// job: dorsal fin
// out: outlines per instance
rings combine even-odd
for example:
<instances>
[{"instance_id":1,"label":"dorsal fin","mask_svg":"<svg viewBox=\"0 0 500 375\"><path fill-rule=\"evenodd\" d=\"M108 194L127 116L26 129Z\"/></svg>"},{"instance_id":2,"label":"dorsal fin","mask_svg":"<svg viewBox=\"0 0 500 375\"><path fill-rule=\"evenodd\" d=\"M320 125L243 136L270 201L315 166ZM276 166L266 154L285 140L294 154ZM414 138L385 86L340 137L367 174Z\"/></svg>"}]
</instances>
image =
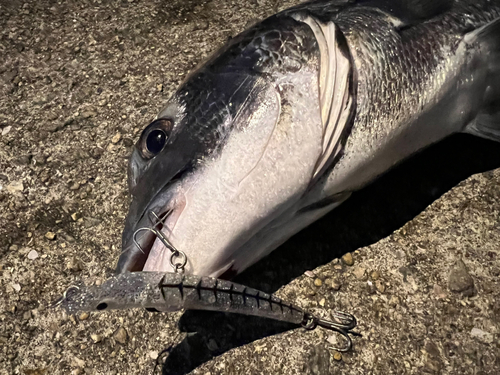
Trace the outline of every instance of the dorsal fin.
<instances>
[{"instance_id":1,"label":"dorsal fin","mask_svg":"<svg viewBox=\"0 0 500 375\"><path fill-rule=\"evenodd\" d=\"M452 7L454 0L358 0L355 4L377 8L402 21L405 25L409 25L438 16Z\"/></svg>"}]
</instances>

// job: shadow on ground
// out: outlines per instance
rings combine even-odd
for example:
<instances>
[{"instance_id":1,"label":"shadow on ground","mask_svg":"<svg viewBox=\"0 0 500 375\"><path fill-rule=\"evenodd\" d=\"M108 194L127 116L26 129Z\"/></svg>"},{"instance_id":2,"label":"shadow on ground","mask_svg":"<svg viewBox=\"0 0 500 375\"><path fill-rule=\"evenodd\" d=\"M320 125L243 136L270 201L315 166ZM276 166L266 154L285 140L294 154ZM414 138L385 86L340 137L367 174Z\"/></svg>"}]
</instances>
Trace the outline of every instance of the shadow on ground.
<instances>
[{"instance_id":1,"label":"shadow on ground","mask_svg":"<svg viewBox=\"0 0 500 375\"><path fill-rule=\"evenodd\" d=\"M269 256L236 277L234 281L268 292L273 292L305 272L327 263L345 253L376 242L390 234L420 213L435 200L470 175L500 167L500 144L463 134L451 137L412 158L379 179L375 183L356 193L337 209L290 239ZM289 324L258 318L228 314L197 311L187 311L179 322L180 329L189 334L180 344L168 351L163 367L163 374L174 375L186 374L208 360L229 350L267 336L273 335L296 327Z\"/></svg>"}]
</instances>

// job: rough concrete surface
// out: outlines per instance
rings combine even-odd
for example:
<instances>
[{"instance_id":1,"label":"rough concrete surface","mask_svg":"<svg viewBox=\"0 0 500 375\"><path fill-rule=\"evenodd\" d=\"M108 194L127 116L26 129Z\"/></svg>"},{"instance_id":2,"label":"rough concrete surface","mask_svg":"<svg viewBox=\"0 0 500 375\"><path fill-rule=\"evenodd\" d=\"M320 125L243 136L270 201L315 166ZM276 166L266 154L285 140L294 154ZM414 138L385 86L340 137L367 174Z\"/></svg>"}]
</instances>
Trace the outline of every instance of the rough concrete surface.
<instances>
[{"instance_id":1,"label":"rough concrete surface","mask_svg":"<svg viewBox=\"0 0 500 375\"><path fill-rule=\"evenodd\" d=\"M500 146L468 136L457 136L413 159L349 200L335 212L292 239L278 251L243 274L237 280L271 292L327 318L332 309L341 308L358 316L360 337L354 337L354 350L340 357L330 348L337 338L324 329L308 331L258 319L203 313L150 314L144 311L109 312L67 316L61 310L47 308L70 284L83 280L88 283L100 282L112 273L120 251L120 236L129 201L126 186L126 162L133 143L188 72L209 54L249 24L291 4L282 2L215 0L210 1L100 0L22 2L1 0L0 11L0 374L145 374L162 373L233 374L500 374L500 168Z\"/></svg>"}]
</instances>

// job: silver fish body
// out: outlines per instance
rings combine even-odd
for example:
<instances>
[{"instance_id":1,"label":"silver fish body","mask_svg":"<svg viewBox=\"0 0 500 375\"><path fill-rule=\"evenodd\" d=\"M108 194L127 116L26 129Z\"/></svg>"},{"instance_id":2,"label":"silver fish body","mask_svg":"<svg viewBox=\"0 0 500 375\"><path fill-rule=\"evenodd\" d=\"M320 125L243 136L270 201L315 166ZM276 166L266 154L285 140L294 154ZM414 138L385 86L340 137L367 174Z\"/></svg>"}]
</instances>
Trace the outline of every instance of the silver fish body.
<instances>
[{"instance_id":1,"label":"silver fish body","mask_svg":"<svg viewBox=\"0 0 500 375\"><path fill-rule=\"evenodd\" d=\"M123 250L116 271L172 271L171 251L151 233L146 231L137 237L139 248L134 242L134 234L139 228L151 227L155 215L164 219L158 227L170 244L186 254L185 272L216 277L240 272L266 255L291 236L342 203L349 195L412 154L456 132L467 132L500 141L500 5L500 1L407 0L400 3L381 0L312 1L282 12L259 23L232 40L184 82L155 121L144 130L130 161L129 183L133 199L123 235Z\"/></svg>"}]
</instances>

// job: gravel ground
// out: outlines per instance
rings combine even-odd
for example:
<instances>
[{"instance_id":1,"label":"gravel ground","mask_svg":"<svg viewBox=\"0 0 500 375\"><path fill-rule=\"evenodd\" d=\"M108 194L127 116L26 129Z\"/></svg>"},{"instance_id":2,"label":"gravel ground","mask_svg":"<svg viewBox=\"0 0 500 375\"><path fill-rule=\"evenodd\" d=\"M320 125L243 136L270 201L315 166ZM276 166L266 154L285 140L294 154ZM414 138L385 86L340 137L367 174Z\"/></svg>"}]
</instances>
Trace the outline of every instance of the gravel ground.
<instances>
[{"instance_id":1,"label":"gravel ground","mask_svg":"<svg viewBox=\"0 0 500 375\"><path fill-rule=\"evenodd\" d=\"M46 307L75 281L100 282L112 273L120 251L120 235L129 202L126 186L126 160L141 129L152 120L174 89L194 66L249 24L291 4L261 0L242 2L226 0L199 1L99 0L22 2L1 0L0 11L0 374L188 374L393 374L500 374L500 145L468 136L455 136L415 157L350 199L336 211L293 238L270 256L238 277L237 281L268 291L328 318L331 309L341 308L358 316L360 337L354 338L354 351L341 356L330 348L336 339L328 330L308 331L260 319L198 312L155 314L139 311L94 313L71 316Z\"/></svg>"}]
</instances>

